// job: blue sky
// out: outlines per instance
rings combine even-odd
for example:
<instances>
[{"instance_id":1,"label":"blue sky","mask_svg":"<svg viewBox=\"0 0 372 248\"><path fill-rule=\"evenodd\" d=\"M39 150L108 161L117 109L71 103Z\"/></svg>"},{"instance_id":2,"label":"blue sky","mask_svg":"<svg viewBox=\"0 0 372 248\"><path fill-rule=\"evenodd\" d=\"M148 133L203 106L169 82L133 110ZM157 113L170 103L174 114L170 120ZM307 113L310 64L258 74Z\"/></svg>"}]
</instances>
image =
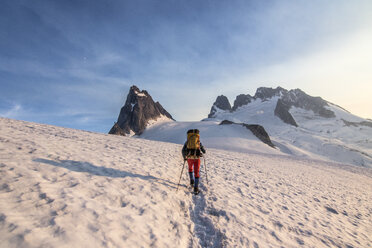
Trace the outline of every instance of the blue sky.
<instances>
[{"instance_id":1,"label":"blue sky","mask_svg":"<svg viewBox=\"0 0 372 248\"><path fill-rule=\"evenodd\" d=\"M56 1L3 0L0 9L0 116L100 132L108 132L123 105L130 86L134 84L145 90L178 120L185 121L199 120L206 117L216 97L221 94L227 95L232 104L237 94L254 94L257 87L263 86L272 87L281 86L288 89L299 88L311 95L318 96L335 103L362 117L372 118L372 102L370 98L372 91L372 1L284 1L220 1L216 0L204 1L157 0L147 1L117 1L113 0L89 1L72 0Z\"/></svg>"}]
</instances>

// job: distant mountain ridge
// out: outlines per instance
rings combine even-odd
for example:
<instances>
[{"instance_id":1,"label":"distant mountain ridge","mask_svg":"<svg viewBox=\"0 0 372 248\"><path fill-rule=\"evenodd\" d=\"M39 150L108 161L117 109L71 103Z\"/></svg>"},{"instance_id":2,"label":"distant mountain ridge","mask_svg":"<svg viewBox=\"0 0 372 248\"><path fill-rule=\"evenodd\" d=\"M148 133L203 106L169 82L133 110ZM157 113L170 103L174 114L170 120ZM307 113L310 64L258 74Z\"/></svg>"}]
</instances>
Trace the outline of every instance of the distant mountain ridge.
<instances>
[{"instance_id":1,"label":"distant mountain ridge","mask_svg":"<svg viewBox=\"0 0 372 248\"><path fill-rule=\"evenodd\" d=\"M297 127L297 123L289 112L289 108L294 107L302 108L306 110L312 110L316 114L325 118L330 118L335 117L335 113L325 107L328 106L328 102L319 97L312 97L299 89L287 90L281 87L274 88L260 87L257 90L254 96L242 94L237 96L233 106L231 107L228 98L222 95L218 96L212 107L208 118L212 118L216 117L216 113L223 111L227 111L234 112L240 107L247 105L253 101L259 99L262 101L266 101L275 97L279 98L275 109L274 114L280 118L283 122Z\"/></svg>"},{"instance_id":2,"label":"distant mountain ridge","mask_svg":"<svg viewBox=\"0 0 372 248\"><path fill-rule=\"evenodd\" d=\"M302 156L318 157L321 159L328 159L339 162L365 166L371 166L372 162L372 121L356 116L339 106L329 102L319 97L314 97L307 94L299 89L288 90L281 87L274 88L260 87L253 96L246 94L241 94L237 96L232 107L229 108L230 104L227 98L222 95L218 96L212 107L208 117L202 121L215 121L215 122L227 120L236 123L244 123L257 124L263 126L272 140L274 145L284 153L293 155Z\"/></svg>"},{"instance_id":3,"label":"distant mountain ridge","mask_svg":"<svg viewBox=\"0 0 372 248\"><path fill-rule=\"evenodd\" d=\"M125 104L121 109L118 119L109 133L118 135L131 136L135 135L140 138L183 144L186 138L186 130L196 128L200 130L203 143L206 147L241 152L254 152L270 154L278 154L317 159L362 166L372 167L372 121L354 115L342 108L319 97L311 96L299 89L287 90L281 87L274 88L260 87L253 96L246 94L241 94L237 96L232 106L226 96L221 95L217 97L207 118L202 121L190 122L176 122L168 112L158 102L154 102L148 92L139 90L137 86L131 86Z\"/></svg>"},{"instance_id":4,"label":"distant mountain ridge","mask_svg":"<svg viewBox=\"0 0 372 248\"><path fill-rule=\"evenodd\" d=\"M152 98L146 90L140 90L137 86L133 85L130 89L124 106L122 107L116 123L114 125L109 132L109 134L124 135L124 136L131 135L139 135L143 132L150 121L155 121L160 118L166 118L164 119L174 120L170 114L165 110L159 102L154 102Z\"/></svg>"}]
</instances>

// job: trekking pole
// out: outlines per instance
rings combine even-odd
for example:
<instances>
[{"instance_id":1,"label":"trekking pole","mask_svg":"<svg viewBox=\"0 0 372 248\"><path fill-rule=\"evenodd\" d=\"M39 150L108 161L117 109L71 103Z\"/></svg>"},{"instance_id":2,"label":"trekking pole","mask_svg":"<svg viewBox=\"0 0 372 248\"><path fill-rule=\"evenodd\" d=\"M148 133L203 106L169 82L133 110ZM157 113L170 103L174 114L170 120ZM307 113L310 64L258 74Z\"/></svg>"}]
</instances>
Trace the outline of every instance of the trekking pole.
<instances>
[{"instance_id":1,"label":"trekking pole","mask_svg":"<svg viewBox=\"0 0 372 248\"><path fill-rule=\"evenodd\" d=\"M203 156L204 162L205 171L206 175L206 180L208 185L209 185L207 171L206 161L205 156Z\"/></svg>"},{"instance_id":2,"label":"trekking pole","mask_svg":"<svg viewBox=\"0 0 372 248\"><path fill-rule=\"evenodd\" d=\"M179 187L183 172L185 164L187 160L185 160L183 164L182 170L180 176L178 184L176 191L177 192Z\"/></svg>"}]
</instances>

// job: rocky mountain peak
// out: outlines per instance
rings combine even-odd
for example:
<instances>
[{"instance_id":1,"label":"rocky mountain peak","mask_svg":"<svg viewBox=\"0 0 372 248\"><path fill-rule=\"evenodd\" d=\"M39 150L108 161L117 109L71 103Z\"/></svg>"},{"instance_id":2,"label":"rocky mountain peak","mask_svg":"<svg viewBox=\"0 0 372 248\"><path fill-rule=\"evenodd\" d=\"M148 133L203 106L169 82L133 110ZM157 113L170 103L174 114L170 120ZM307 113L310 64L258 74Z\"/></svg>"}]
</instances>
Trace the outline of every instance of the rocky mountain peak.
<instances>
[{"instance_id":1,"label":"rocky mountain peak","mask_svg":"<svg viewBox=\"0 0 372 248\"><path fill-rule=\"evenodd\" d=\"M141 91L137 86L133 85L134 86L131 86L128 94L127 97L125 105L130 104L136 104L139 98L147 97L151 97L146 90Z\"/></svg>"},{"instance_id":2,"label":"rocky mountain peak","mask_svg":"<svg viewBox=\"0 0 372 248\"><path fill-rule=\"evenodd\" d=\"M274 89L273 88L265 87L259 87L256 91L254 98L259 98L263 100L266 100L271 98L275 96L279 96L279 97L289 92L285 89L281 87L278 87Z\"/></svg>"},{"instance_id":3,"label":"rocky mountain peak","mask_svg":"<svg viewBox=\"0 0 372 248\"><path fill-rule=\"evenodd\" d=\"M254 100L254 97L250 96L252 95L246 94L248 95L242 94L241 94L237 96L235 102L234 100L234 104L232 108L232 111L234 111L238 108L240 107L248 104Z\"/></svg>"},{"instance_id":4,"label":"rocky mountain peak","mask_svg":"<svg viewBox=\"0 0 372 248\"><path fill-rule=\"evenodd\" d=\"M208 114L208 118L213 118L215 115L219 110L226 111L231 111L231 106L229 101L227 97L223 95L219 95L221 96L218 96L212 107L209 116Z\"/></svg>"},{"instance_id":5,"label":"rocky mountain peak","mask_svg":"<svg viewBox=\"0 0 372 248\"><path fill-rule=\"evenodd\" d=\"M138 97L145 97L149 96L148 92L146 90L142 90L142 92L137 86L133 85L132 87L131 85L130 91L129 93L133 95L136 95Z\"/></svg>"},{"instance_id":6,"label":"rocky mountain peak","mask_svg":"<svg viewBox=\"0 0 372 248\"><path fill-rule=\"evenodd\" d=\"M149 93L145 90L140 90L137 86L133 85L130 89L125 103L121 110L117 121L111 129L109 134L126 135L134 134L139 135L144 131L147 125L150 120L156 120L161 117L164 116L169 119L173 120L172 116L163 108L159 102L155 103Z\"/></svg>"},{"instance_id":7,"label":"rocky mountain peak","mask_svg":"<svg viewBox=\"0 0 372 248\"><path fill-rule=\"evenodd\" d=\"M336 114L327 108L329 106L328 102L320 97L313 97L298 89L287 90L281 87L274 88L264 87L259 87L253 97L248 94L241 94L237 96L233 106L231 109L226 97L222 96L217 97L217 99L212 108L208 118L215 118L219 112L227 111L232 112L236 111L240 107L247 105L253 101L259 99L262 101L268 101L274 97L278 98L276 106L273 113L286 123L295 126L299 126L289 111L293 107L301 108L307 110L311 110L315 114L324 118L334 118Z\"/></svg>"}]
</instances>

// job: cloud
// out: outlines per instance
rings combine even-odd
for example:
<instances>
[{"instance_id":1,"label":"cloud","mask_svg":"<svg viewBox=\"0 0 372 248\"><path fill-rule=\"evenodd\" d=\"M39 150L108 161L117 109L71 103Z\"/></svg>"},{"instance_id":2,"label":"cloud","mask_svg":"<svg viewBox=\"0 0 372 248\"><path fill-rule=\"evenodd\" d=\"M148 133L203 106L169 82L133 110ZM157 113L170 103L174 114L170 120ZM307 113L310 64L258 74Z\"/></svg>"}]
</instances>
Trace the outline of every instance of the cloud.
<instances>
[{"instance_id":1,"label":"cloud","mask_svg":"<svg viewBox=\"0 0 372 248\"><path fill-rule=\"evenodd\" d=\"M9 118L17 119L22 113L23 110L21 105L17 104L15 104L9 109L2 112L0 112L0 116L4 117Z\"/></svg>"}]
</instances>

